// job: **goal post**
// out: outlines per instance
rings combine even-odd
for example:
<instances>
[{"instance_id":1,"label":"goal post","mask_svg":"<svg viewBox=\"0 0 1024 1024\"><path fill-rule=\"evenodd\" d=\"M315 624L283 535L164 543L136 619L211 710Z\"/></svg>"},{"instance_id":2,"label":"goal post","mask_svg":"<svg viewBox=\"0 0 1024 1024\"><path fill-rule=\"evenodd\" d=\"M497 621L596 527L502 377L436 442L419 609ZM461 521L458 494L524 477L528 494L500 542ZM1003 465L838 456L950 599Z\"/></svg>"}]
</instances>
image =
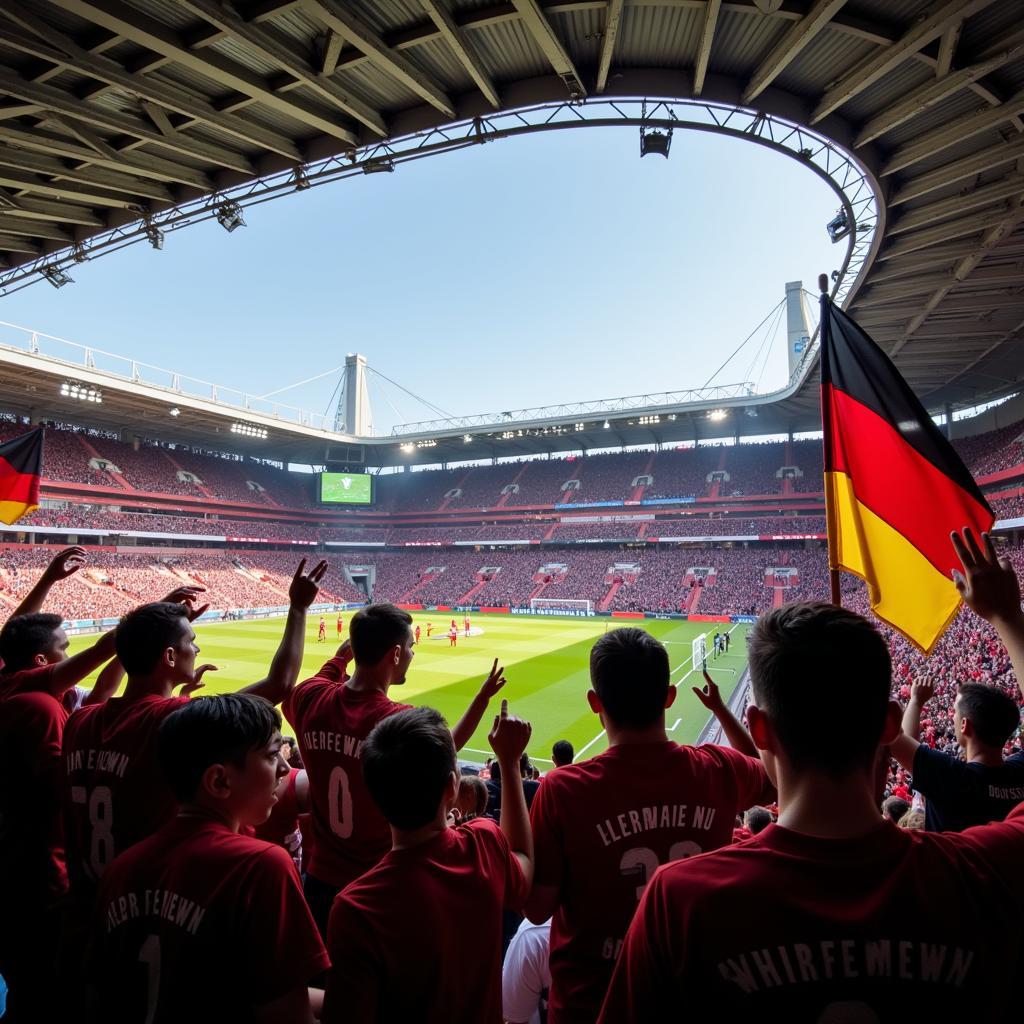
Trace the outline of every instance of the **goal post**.
<instances>
[{"instance_id":1,"label":"goal post","mask_svg":"<svg viewBox=\"0 0 1024 1024\"><path fill-rule=\"evenodd\" d=\"M693 639L692 644L692 655L691 666L693 671L702 671L706 670L707 653L707 634L703 633Z\"/></svg>"},{"instance_id":2,"label":"goal post","mask_svg":"<svg viewBox=\"0 0 1024 1024\"><path fill-rule=\"evenodd\" d=\"M594 605L591 600L571 599L531 598L529 606L532 613L542 615L581 616L592 616L594 612Z\"/></svg>"}]
</instances>

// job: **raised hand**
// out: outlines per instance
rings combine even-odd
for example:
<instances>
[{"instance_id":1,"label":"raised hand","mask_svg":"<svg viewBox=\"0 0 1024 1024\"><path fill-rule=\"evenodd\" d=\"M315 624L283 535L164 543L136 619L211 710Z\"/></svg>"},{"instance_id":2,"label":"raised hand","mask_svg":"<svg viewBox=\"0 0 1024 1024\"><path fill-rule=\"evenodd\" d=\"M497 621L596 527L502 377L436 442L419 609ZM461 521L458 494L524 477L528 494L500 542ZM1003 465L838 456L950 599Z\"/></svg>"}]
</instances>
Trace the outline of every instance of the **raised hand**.
<instances>
[{"instance_id":1,"label":"raised hand","mask_svg":"<svg viewBox=\"0 0 1024 1024\"><path fill-rule=\"evenodd\" d=\"M518 762L528 743L532 733L532 724L508 713L508 699L502 699L500 714L495 716L493 726L487 738L500 763Z\"/></svg>"},{"instance_id":2,"label":"raised hand","mask_svg":"<svg viewBox=\"0 0 1024 1024\"><path fill-rule=\"evenodd\" d=\"M935 693L936 685L934 679L926 674L922 674L915 677L911 689L911 700L916 702L919 707L924 707L931 699Z\"/></svg>"},{"instance_id":3,"label":"raised hand","mask_svg":"<svg viewBox=\"0 0 1024 1024\"><path fill-rule=\"evenodd\" d=\"M705 682L704 687L692 687L693 691L705 708L714 713L723 707L723 703L718 686L713 681L707 671L704 671L703 675Z\"/></svg>"},{"instance_id":4,"label":"raised hand","mask_svg":"<svg viewBox=\"0 0 1024 1024\"><path fill-rule=\"evenodd\" d=\"M308 574L304 572L307 560L303 557L297 568L289 587L289 602L292 607L304 611L308 609L315 599L319 590L319 584L328 570L328 564L326 560L320 561Z\"/></svg>"},{"instance_id":5,"label":"raised hand","mask_svg":"<svg viewBox=\"0 0 1024 1024\"><path fill-rule=\"evenodd\" d=\"M204 674L209 671L218 671L217 666L210 664L203 664L196 669L191 681L182 685L179 695L183 697L188 697L206 685L201 681Z\"/></svg>"},{"instance_id":6,"label":"raised hand","mask_svg":"<svg viewBox=\"0 0 1024 1024\"><path fill-rule=\"evenodd\" d=\"M197 605L196 603L199 599L199 595L205 592L206 587L195 585L184 585L173 590L163 598L161 602L180 604L184 606L186 615L190 622L194 621L210 608L210 604Z\"/></svg>"},{"instance_id":7,"label":"raised hand","mask_svg":"<svg viewBox=\"0 0 1024 1024\"><path fill-rule=\"evenodd\" d=\"M86 562L86 550L79 546L73 546L62 550L52 559L43 574L44 581L50 584L66 579L78 571Z\"/></svg>"},{"instance_id":8,"label":"raised hand","mask_svg":"<svg viewBox=\"0 0 1024 1024\"><path fill-rule=\"evenodd\" d=\"M336 652L335 657L344 659L346 661L351 661L354 656L353 653L350 639L346 638L338 648Z\"/></svg>"},{"instance_id":9,"label":"raised hand","mask_svg":"<svg viewBox=\"0 0 1024 1024\"><path fill-rule=\"evenodd\" d=\"M1021 618L1021 598L1019 582L1009 560L997 555L990 535L983 532L980 547L970 528L964 528L962 538L956 531L950 536L963 570L953 569L952 574L956 587L964 601L975 613L989 622L1010 621Z\"/></svg>"},{"instance_id":10,"label":"raised hand","mask_svg":"<svg viewBox=\"0 0 1024 1024\"><path fill-rule=\"evenodd\" d=\"M494 696L504 687L506 681L503 675L503 666L500 666L496 657L489 674L481 685L480 695L489 701Z\"/></svg>"}]
</instances>

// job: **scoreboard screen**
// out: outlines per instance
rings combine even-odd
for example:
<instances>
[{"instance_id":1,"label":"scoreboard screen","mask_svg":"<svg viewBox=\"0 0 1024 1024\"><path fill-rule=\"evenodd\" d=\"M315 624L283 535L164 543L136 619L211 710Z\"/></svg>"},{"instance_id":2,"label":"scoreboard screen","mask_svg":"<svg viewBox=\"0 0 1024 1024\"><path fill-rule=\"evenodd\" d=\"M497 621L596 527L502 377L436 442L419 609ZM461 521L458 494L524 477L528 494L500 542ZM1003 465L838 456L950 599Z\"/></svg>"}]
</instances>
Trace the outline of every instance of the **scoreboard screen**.
<instances>
[{"instance_id":1,"label":"scoreboard screen","mask_svg":"<svg viewBox=\"0 0 1024 1024\"><path fill-rule=\"evenodd\" d=\"M319 476L320 494L320 503L327 504L370 505L373 500L373 478L370 474L352 473L324 472Z\"/></svg>"}]
</instances>

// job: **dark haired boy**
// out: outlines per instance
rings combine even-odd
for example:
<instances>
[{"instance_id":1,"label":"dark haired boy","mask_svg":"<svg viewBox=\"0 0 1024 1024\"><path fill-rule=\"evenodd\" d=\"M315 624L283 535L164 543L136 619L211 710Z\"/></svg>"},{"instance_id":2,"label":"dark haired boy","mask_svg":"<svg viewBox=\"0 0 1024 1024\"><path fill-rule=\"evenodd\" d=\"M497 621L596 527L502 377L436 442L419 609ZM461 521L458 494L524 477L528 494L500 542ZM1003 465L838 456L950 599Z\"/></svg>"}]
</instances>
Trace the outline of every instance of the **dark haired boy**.
<instances>
[{"instance_id":1,"label":"dark haired boy","mask_svg":"<svg viewBox=\"0 0 1024 1024\"><path fill-rule=\"evenodd\" d=\"M413 1020L433 1024L498 1024L502 1021L500 940L503 908L519 908L529 891L534 856L523 788L509 787L500 828L488 818L477 818L461 826L452 826L450 814L456 803L459 781L455 745L444 718L430 707L401 711L383 720L363 743L362 764L365 785L391 828L392 848L377 865L338 894L330 914L328 946L332 961L322 1019L331 1024ZM509 715L505 700L488 739L509 777L514 777L531 732L530 724Z\"/></svg>"},{"instance_id":2,"label":"dark haired boy","mask_svg":"<svg viewBox=\"0 0 1024 1024\"><path fill-rule=\"evenodd\" d=\"M644 888L659 865L720 847L731 841L735 816L750 805L774 801L774 790L760 761L736 750L718 746L684 747L667 739L664 711L675 701L666 648L642 629L626 628L605 633L592 648L590 663L592 686L586 697L608 736L609 750L589 760L579 761L550 773L539 787L531 812L537 861L534 887L525 912L536 925L552 917L549 1022L592 1024L598 1012L619 949ZM743 731L709 683L703 696L732 736Z\"/></svg>"},{"instance_id":3,"label":"dark haired boy","mask_svg":"<svg viewBox=\"0 0 1024 1024\"><path fill-rule=\"evenodd\" d=\"M266 700L242 693L189 701L163 720L159 730L159 761L180 809L159 831L119 856L103 873L87 967L89 1020L98 1024L176 1021L196 1022L257 1021L261 1024L309 1024L313 1019L307 986L310 979L328 965L326 953L303 898L295 867L284 848L240 834L240 829L265 821L274 803L277 783L289 770L280 755L280 715Z\"/></svg>"},{"instance_id":4,"label":"dark haired boy","mask_svg":"<svg viewBox=\"0 0 1024 1024\"><path fill-rule=\"evenodd\" d=\"M900 732L900 707L890 699L890 660L883 638L866 619L830 604L794 604L769 612L756 625L747 641L754 700L747 713L750 731L779 790L780 820L747 842L659 870L649 885L631 927L601 1013L602 1024L628 1024L673 1018L679 1006L696 1019L748 1020L763 1017L787 1021L1006 1020L1015 1015L1019 1001L1018 969L1024 960L1019 908L1024 904L1024 808L1018 807L1005 821L941 835L901 829L879 816L878 807L889 764L889 746ZM1018 673L1024 668L1024 619L1013 569L968 537L956 547L965 568L958 585L968 605L996 625Z\"/></svg>"},{"instance_id":5,"label":"dark haired boy","mask_svg":"<svg viewBox=\"0 0 1024 1024\"><path fill-rule=\"evenodd\" d=\"M389 850L391 839L388 823L370 797L363 780L361 762L362 745L375 726L386 717L410 708L388 697L390 687L403 685L415 652L411 615L392 604L378 603L361 608L350 620L350 638L314 677L296 687L282 708L295 731L310 783L312 852L305 878L305 892L316 921L325 937L329 910L336 894L375 864ZM471 738L493 696L504 686L504 677L496 659L480 690L451 732L458 750ZM349 676L348 665L354 657L355 671Z\"/></svg>"}]
</instances>

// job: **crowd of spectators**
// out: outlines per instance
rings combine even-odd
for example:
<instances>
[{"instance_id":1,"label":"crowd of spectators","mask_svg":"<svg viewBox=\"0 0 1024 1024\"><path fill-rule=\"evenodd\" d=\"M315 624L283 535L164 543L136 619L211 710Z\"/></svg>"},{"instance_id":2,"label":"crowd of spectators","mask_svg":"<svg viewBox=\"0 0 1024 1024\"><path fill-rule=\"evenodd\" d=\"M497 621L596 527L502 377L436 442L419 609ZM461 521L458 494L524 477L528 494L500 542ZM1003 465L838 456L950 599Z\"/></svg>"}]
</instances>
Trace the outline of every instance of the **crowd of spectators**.
<instances>
[{"instance_id":1,"label":"crowd of spectators","mask_svg":"<svg viewBox=\"0 0 1024 1024\"><path fill-rule=\"evenodd\" d=\"M1021 440L1024 429L1024 421L1017 421L1007 426L969 437L954 440L953 445L975 476L980 476L1005 470L1024 463L1024 445Z\"/></svg>"}]
</instances>

